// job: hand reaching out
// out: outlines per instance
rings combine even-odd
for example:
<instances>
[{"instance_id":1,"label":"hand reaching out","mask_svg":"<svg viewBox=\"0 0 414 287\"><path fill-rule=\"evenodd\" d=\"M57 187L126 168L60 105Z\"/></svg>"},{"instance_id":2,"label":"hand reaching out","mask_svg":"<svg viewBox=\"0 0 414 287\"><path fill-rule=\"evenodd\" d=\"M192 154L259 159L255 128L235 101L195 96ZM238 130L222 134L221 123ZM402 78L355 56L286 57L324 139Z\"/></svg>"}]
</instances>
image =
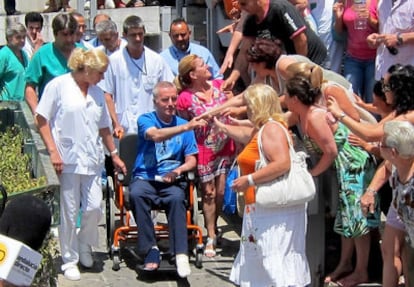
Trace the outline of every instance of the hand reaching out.
<instances>
[{"instance_id":1,"label":"hand reaching out","mask_svg":"<svg viewBox=\"0 0 414 287\"><path fill-rule=\"evenodd\" d=\"M200 116L192 118L191 121L188 122L189 129L191 130L199 127L203 127L207 125L208 123L206 119L202 118L202 115L200 115Z\"/></svg>"},{"instance_id":2,"label":"hand reaching out","mask_svg":"<svg viewBox=\"0 0 414 287\"><path fill-rule=\"evenodd\" d=\"M339 106L336 100L333 96L328 96L327 102L327 106L328 110L335 118L339 118L340 116L343 112L341 108Z\"/></svg>"}]
</instances>

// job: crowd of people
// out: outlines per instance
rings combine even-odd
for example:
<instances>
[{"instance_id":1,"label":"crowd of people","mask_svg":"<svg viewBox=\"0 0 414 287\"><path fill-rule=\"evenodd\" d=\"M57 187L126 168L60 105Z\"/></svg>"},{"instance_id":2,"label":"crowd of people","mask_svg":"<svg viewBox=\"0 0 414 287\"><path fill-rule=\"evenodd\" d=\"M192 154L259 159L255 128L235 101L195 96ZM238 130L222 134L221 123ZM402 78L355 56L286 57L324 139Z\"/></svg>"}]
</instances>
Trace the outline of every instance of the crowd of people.
<instances>
[{"instance_id":1,"label":"crowd of people","mask_svg":"<svg viewBox=\"0 0 414 287\"><path fill-rule=\"evenodd\" d=\"M170 2L168 0L164 1L152 0L131 0L127 1L119 0L96 0L97 9L129 8L134 7L152 6L165 5L174 5ZM70 6L70 0L49 0L45 2L45 9L41 12L45 13L62 12L70 12L75 10ZM4 9L7 15L18 15L22 13L16 9L16 0L4 0ZM84 3L84 9L90 9L91 0L85 0Z\"/></svg>"},{"instance_id":2,"label":"crowd of people","mask_svg":"<svg viewBox=\"0 0 414 287\"><path fill-rule=\"evenodd\" d=\"M25 25L17 23L6 28L7 45L0 50L0 101L27 101L61 184L59 235L64 275L68 280L81 280L78 263L87 268L94 266L93 247L98 244L97 225L102 214L101 174L105 167L107 174L131 172L130 203L139 232L137 250L144 260L143 268L151 273L160 267L160 253L154 233L151 209L157 207L165 208L170 229L170 247L180 278L190 276L185 215L185 182L181 175L188 171L196 171L207 235L203 255L214 259L220 232L216 223L222 209L227 174L235 158L240 166L240 175L232 184L233 191L244 195L244 210L240 249L231 269L230 280L239 286L310 286L315 276L307 258L307 231L316 223L308 219L308 208L313 202L288 207L266 208L255 203L255 187L283 177L290 169L289 145L294 138L294 146L309 153L308 170L315 180L320 205L317 212L334 217L333 231L340 236L340 258L337 266L322 281L329 286L353 287L370 281L368 270L372 231L379 228L381 211L387 216L381 246L383 263L382 286L397 286L402 274L407 286L414 286L414 230L412 181L414 177L414 28L414 3L409 0L369 0L362 3L345 0L239 0L240 17L229 48L220 67L208 48L190 41L191 28L184 18L177 18L171 22L169 34L172 44L160 53L145 46L146 25L138 15L125 18L120 32L108 14L97 14L93 22L96 38L84 41L85 21L83 15L75 11L57 14L52 21L54 42L45 43L42 36L43 18L37 11L26 14ZM118 155L117 142L121 134L138 134L136 162L129 172ZM48 10L70 10L69 1L50 1ZM256 163L259 158L259 143L268 164L260 169ZM234 95L237 80L246 88L241 94ZM154 4L131 0L128 7ZM113 1L116 7L122 7L123 1Z\"/></svg>"}]
</instances>

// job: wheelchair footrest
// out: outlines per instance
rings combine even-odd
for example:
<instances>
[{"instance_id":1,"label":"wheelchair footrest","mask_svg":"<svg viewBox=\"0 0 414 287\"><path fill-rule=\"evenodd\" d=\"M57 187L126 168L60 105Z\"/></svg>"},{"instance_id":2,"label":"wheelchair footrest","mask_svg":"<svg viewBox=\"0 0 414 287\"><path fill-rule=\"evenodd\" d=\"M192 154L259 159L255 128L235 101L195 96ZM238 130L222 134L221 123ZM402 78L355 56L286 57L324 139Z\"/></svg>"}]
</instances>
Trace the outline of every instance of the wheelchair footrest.
<instances>
[{"instance_id":1,"label":"wheelchair footrest","mask_svg":"<svg viewBox=\"0 0 414 287\"><path fill-rule=\"evenodd\" d=\"M176 257L172 257L170 254L166 253L162 253L161 256L161 261L158 269L154 271L148 271L144 269L144 265L145 264L141 263L137 265L137 269L142 272L148 273L152 273L156 271L176 271L175 258Z\"/></svg>"}]
</instances>

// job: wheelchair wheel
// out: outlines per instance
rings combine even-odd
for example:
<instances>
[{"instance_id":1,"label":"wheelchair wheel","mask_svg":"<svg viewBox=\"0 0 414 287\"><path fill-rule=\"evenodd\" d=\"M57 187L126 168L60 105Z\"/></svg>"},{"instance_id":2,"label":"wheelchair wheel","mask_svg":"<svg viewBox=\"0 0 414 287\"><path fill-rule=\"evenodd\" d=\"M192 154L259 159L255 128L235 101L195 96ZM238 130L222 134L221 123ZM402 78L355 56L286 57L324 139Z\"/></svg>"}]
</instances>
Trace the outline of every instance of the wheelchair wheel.
<instances>
[{"instance_id":1,"label":"wheelchair wheel","mask_svg":"<svg viewBox=\"0 0 414 287\"><path fill-rule=\"evenodd\" d=\"M195 267L199 269L201 269L203 264L203 250L202 248L198 248L196 249L195 260Z\"/></svg>"},{"instance_id":2,"label":"wheelchair wheel","mask_svg":"<svg viewBox=\"0 0 414 287\"><path fill-rule=\"evenodd\" d=\"M114 184L113 181L112 177L108 176L107 178L106 199L105 203L106 205L106 226L107 238L106 236L107 244L107 249L110 254L113 241L115 229L115 213L117 208L115 204Z\"/></svg>"},{"instance_id":3,"label":"wheelchair wheel","mask_svg":"<svg viewBox=\"0 0 414 287\"><path fill-rule=\"evenodd\" d=\"M115 271L119 271L120 269L120 265L121 261L120 256L120 252L118 251L113 251L112 254L112 259L113 263L112 270Z\"/></svg>"}]
</instances>

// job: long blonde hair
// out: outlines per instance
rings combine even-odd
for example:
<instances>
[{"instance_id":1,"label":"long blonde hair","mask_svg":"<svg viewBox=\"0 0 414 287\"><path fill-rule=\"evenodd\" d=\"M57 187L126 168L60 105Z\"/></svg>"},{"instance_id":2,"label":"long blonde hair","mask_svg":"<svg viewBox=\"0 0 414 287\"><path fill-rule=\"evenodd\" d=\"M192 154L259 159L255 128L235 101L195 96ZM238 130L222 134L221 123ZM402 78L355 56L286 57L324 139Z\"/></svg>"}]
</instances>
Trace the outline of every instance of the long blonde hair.
<instances>
[{"instance_id":1,"label":"long blonde hair","mask_svg":"<svg viewBox=\"0 0 414 287\"><path fill-rule=\"evenodd\" d=\"M255 84L248 87L245 91L243 95L248 108L250 112L249 118L255 127L259 128L265 124L270 118L283 124L286 126L285 120L282 114L282 110L280 104L279 97L275 90L271 86L264 84Z\"/></svg>"}]
</instances>

